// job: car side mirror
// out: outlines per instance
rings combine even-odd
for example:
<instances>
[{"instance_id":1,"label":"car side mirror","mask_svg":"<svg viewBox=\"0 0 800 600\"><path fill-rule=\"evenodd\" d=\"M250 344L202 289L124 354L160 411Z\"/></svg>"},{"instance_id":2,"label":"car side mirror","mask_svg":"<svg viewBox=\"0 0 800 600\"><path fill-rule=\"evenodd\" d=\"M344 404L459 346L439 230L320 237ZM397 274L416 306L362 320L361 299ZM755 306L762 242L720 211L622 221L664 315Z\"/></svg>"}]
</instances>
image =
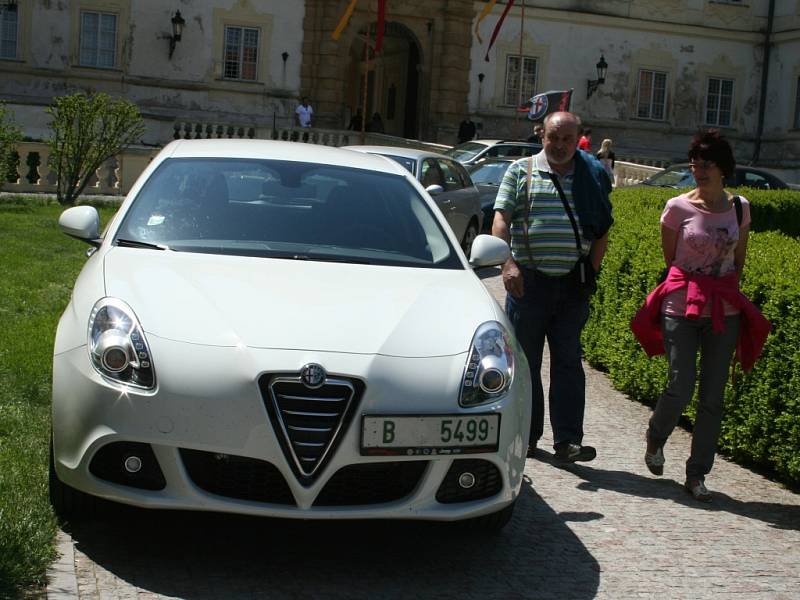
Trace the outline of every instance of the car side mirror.
<instances>
[{"instance_id":1,"label":"car side mirror","mask_svg":"<svg viewBox=\"0 0 800 600\"><path fill-rule=\"evenodd\" d=\"M99 229L100 221L98 212L94 207L84 205L69 208L62 213L59 218L59 226L63 233L70 236L88 243L95 247L99 247L102 242L99 233Z\"/></svg>"},{"instance_id":2,"label":"car side mirror","mask_svg":"<svg viewBox=\"0 0 800 600\"><path fill-rule=\"evenodd\" d=\"M434 196L440 194L444 192L444 190L442 186L438 184L433 184L426 187L426 191L432 196Z\"/></svg>"},{"instance_id":3,"label":"car side mirror","mask_svg":"<svg viewBox=\"0 0 800 600\"><path fill-rule=\"evenodd\" d=\"M510 247L505 241L497 237L486 234L481 234L476 237L472 244L469 259L470 265L474 268L488 267L500 265L506 262L510 256Z\"/></svg>"}]
</instances>

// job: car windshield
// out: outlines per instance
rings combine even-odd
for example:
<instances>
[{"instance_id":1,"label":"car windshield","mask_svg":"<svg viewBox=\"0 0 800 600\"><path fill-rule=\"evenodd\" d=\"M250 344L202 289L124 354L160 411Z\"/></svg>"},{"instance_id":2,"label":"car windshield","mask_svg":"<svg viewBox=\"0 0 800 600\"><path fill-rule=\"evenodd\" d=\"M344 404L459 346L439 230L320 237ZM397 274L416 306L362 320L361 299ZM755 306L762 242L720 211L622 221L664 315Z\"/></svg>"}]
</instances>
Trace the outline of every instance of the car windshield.
<instances>
[{"instance_id":1,"label":"car windshield","mask_svg":"<svg viewBox=\"0 0 800 600\"><path fill-rule=\"evenodd\" d=\"M427 204L410 183L401 176L347 167L302 162L270 160L190 158L166 160L149 178L127 211L115 236L115 244L131 247L159 247L177 251L307 260L331 261L436 268L463 268L446 235Z\"/></svg>"},{"instance_id":2,"label":"car windshield","mask_svg":"<svg viewBox=\"0 0 800 600\"><path fill-rule=\"evenodd\" d=\"M462 162L470 160L486 149L486 145L475 142L465 142L444 152L445 155L455 159L456 160Z\"/></svg>"},{"instance_id":3,"label":"car windshield","mask_svg":"<svg viewBox=\"0 0 800 600\"><path fill-rule=\"evenodd\" d=\"M413 159L405 157L390 154L380 153L383 156L389 158L398 163L412 174L412 175L416 176L416 161Z\"/></svg>"},{"instance_id":4,"label":"car windshield","mask_svg":"<svg viewBox=\"0 0 800 600\"><path fill-rule=\"evenodd\" d=\"M694 186L695 182L692 173L687 165L678 166L676 165L654 175L641 182L646 185L677 188Z\"/></svg>"},{"instance_id":5,"label":"car windshield","mask_svg":"<svg viewBox=\"0 0 800 600\"><path fill-rule=\"evenodd\" d=\"M512 163L508 161L500 161L496 162L479 163L468 168L471 178L475 184L481 184L499 186L507 170Z\"/></svg>"}]
</instances>

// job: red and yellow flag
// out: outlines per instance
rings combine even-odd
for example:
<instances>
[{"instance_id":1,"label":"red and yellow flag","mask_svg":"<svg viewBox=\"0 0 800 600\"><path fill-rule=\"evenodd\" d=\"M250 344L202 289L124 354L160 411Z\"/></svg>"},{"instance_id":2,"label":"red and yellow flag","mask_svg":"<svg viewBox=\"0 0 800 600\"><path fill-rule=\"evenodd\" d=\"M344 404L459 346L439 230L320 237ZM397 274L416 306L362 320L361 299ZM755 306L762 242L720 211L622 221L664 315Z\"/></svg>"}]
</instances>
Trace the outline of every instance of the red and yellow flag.
<instances>
[{"instance_id":1,"label":"red and yellow flag","mask_svg":"<svg viewBox=\"0 0 800 600\"><path fill-rule=\"evenodd\" d=\"M385 23L385 6L386 0L378 0L377 20L376 29L375 52L379 52L382 47L382 43L384 35Z\"/></svg>"},{"instance_id":2,"label":"red and yellow flag","mask_svg":"<svg viewBox=\"0 0 800 600\"><path fill-rule=\"evenodd\" d=\"M346 26L347 26L356 6L358 0L351 0L351 1L346 10L332 34L332 39L338 40Z\"/></svg>"},{"instance_id":3,"label":"red and yellow flag","mask_svg":"<svg viewBox=\"0 0 800 600\"><path fill-rule=\"evenodd\" d=\"M498 0L489 0L484 7L477 19L474 31L479 43L483 41L480 35L479 27L483 19L491 12L497 1Z\"/></svg>"},{"instance_id":4,"label":"red and yellow flag","mask_svg":"<svg viewBox=\"0 0 800 600\"><path fill-rule=\"evenodd\" d=\"M506 17L511 8L516 0L508 0L507 4L499 20L495 27L490 40L485 57L485 61L489 63L489 53L496 39Z\"/></svg>"}]
</instances>

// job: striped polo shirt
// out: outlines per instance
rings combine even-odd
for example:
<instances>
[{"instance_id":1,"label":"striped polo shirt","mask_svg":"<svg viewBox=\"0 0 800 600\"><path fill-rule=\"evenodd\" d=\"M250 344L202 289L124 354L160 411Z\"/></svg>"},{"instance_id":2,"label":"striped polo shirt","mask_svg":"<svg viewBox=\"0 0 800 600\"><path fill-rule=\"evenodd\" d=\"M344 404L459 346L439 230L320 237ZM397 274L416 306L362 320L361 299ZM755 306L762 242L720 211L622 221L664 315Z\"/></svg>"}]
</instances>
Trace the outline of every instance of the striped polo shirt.
<instances>
[{"instance_id":1,"label":"striped polo shirt","mask_svg":"<svg viewBox=\"0 0 800 600\"><path fill-rule=\"evenodd\" d=\"M524 231L528 158L521 159L509 167L500 186L494 206L494 210L513 211L511 230L511 246L512 256L518 264L531 266L537 270L549 275L562 275L570 272L579 258L572 226L556 188L548 173L552 173L558 178L580 230L580 225L572 196L573 172L560 176L551 169L543 151L533 157L530 209L528 220L528 236L530 255L526 245ZM584 254L588 254L590 242L582 237L581 242Z\"/></svg>"}]
</instances>

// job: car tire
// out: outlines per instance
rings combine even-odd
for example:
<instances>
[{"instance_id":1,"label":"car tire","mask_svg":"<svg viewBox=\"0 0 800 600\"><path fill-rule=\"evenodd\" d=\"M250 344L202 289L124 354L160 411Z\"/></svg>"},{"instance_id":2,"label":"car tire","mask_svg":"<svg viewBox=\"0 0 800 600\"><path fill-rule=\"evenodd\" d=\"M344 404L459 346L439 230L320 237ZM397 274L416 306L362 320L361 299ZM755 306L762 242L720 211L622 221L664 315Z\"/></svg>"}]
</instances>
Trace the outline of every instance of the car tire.
<instances>
[{"instance_id":1,"label":"car tire","mask_svg":"<svg viewBox=\"0 0 800 600\"><path fill-rule=\"evenodd\" d=\"M469 258L471 250L472 245L476 238L478 234L478 230L477 225L474 219L469 223L465 232L461 243L462 249L467 257Z\"/></svg>"},{"instance_id":2,"label":"car tire","mask_svg":"<svg viewBox=\"0 0 800 600\"><path fill-rule=\"evenodd\" d=\"M59 479L55 470L55 464L52 437L51 433L49 468L49 499L56 515L62 520L77 520L93 516L96 510L96 501L94 497L73 488L64 483Z\"/></svg>"},{"instance_id":3,"label":"car tire","mask_svg":"<svg viewBox=\"0 0 800 600\"><path fill-rule=\"evenodd\" d=\"M515 499L511 504L496 512L471 519L463 523L471 530L476 530L486 534L495 534L500 532L512 519L516 501Z\"/></svg>"}]
</instances>

